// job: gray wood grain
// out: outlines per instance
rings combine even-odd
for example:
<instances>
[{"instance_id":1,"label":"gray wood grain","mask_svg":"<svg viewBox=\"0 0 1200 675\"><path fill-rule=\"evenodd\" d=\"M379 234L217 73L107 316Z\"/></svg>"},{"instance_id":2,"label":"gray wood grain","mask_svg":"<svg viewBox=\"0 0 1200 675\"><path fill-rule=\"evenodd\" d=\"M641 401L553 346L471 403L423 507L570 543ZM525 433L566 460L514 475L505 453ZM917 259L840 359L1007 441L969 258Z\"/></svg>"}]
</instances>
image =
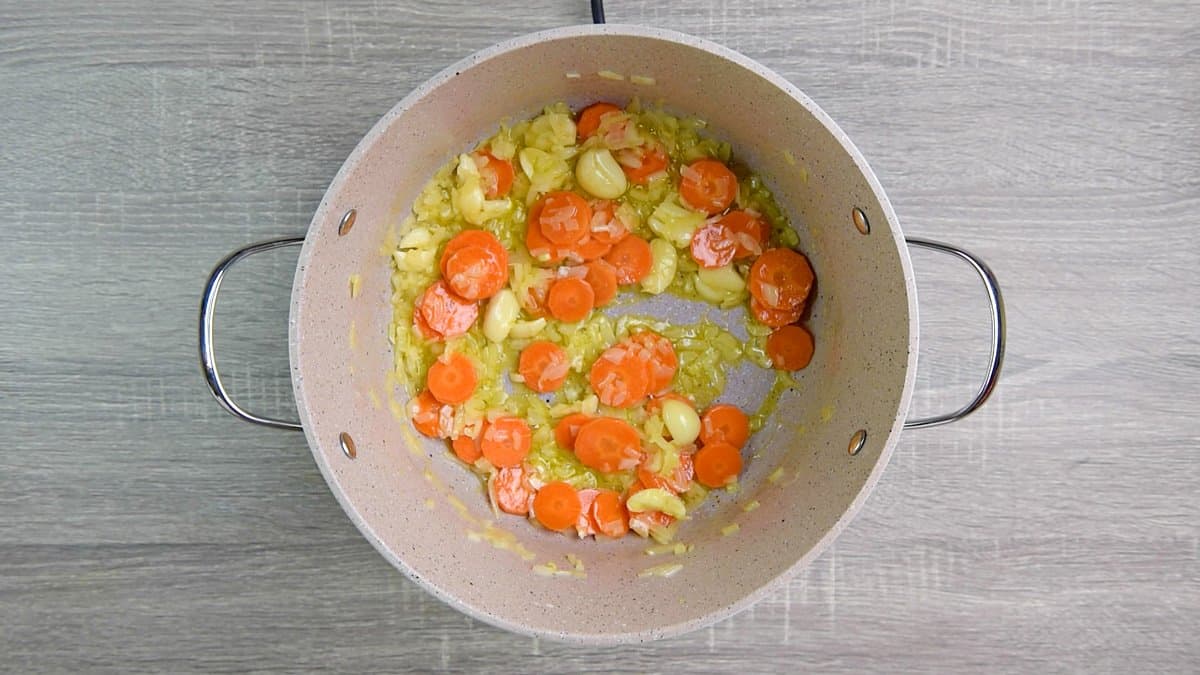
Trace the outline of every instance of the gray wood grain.
<instances>
[{"instance_id":1,"label":"gray wood grain","mask_svg":"<svg viewBox=\"0 0 1200 675\"><path fill-rule=\"evenodd\" d=\"M1200 197L1200 10L1195 2L872 0L796 3L749 0L606 3L610 21L671 27L722 42L779 71L819 102L855 140L880 176L908 232L961 244L992 262L1007 295L1011 327L1008 369L994 400L964 423L905 435L882 483L838 543L778 594L708 630L661 643L618 650L578 649L509 635L456 614L394 571L361 539L328 492L300 436L241 425L211 402L195 364L195 319L201 280L229 249L254 240L302 232L330 178L365 130L398 99L445 64L518 33L589 20L585 2L163 2L117 0L97 4L0 2L0 439L0 668L13 671L213 671L337 669L355 671L728 671L1194 671L1200 668L1200 338L1197 214ZM294 251L258 259L230 277L221 307L221 351L238 395L259 410L287 412L286 309ZM969 396L984 358L985 315L980 290L964 268L918 252L923 342L917 413L944 410Z\"/></svg>"}]
</instances>

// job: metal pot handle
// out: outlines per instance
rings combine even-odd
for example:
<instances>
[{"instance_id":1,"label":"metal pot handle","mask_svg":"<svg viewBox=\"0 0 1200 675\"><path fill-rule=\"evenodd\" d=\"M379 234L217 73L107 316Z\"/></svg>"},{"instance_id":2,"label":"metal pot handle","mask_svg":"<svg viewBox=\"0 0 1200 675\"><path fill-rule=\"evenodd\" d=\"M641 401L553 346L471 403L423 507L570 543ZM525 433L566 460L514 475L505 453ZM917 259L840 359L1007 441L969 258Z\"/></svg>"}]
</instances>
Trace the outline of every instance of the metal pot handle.
<instances>
[{"instance_id":1,"label":"metal pot handle","mask_svg":"<svg viewBox=\"0 0 1200 675\"><path fill-rule=\"evenodd\" d=\"M940 242L916 238L905 238L909 246L917 246L955 256L967 262L981 278L988 296L991 315L991 346L990 363L984 380L974 397L963 407L951 413L905 421L904 429L912 429L936 426L960 420L976 410L986 401L995 388L1002 365L1005 348L1006 334L1006 326L1003 300L998 283L992 271L981 259L962 249Z\"/></svg>"},{"instance_id":2,"label":"metal pot handle","mask_svg":"<svg viewBox=\"0 0 1200 675\"><path fill-rule=\"evenodd\" d=\"M303 244L304 237L295 237L264 241L250 245L235 251L219 262L210 275L205 286L201 302L199 321L199 351L201 364L210 390L220 405L230 413L246 421L270 427L297 430L303 429L300 423L263 417L248 412L231 399L221 380L216 364L213 343L215 305L221 282L226 271L236 263L249 256L278 248Z\"/></svg>"}]
</instances>

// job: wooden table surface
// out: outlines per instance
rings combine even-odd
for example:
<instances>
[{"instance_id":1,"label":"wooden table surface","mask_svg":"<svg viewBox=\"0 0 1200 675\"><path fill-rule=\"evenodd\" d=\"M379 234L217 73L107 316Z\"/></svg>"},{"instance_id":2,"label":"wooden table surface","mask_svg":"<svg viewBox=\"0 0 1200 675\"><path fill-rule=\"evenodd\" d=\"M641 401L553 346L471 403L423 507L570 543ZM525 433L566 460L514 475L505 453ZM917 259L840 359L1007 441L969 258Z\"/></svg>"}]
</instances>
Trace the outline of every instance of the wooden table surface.
<instances>
[{"instance_id":1,"label":"wooden table surface","mask_svg":"<svg viewBox=\"0 0 1200 675\"><path fill-rule=\"evenodd\" d=\"M622 649L582 649L515 636L468 619L419 589L376 554L337 507L300 435L248 426L220 411L203 384L196 361L196 310L204 276L225 252L254 240L303 233L326 185L360 137L394 102L438 70L471 52L522 32L589 21L586 3L562 0L341 2L122 0L93 3L0 1L0 439L0 668L15 671L194 671L290 670L539 672L546 671L1196 671L1200 666L1200 311L1200 47L1200 6L1194 0L953 2L946 0L608 2L609 21L675 28L720 42L775 69L815 99L855 140L886 187L907 232L963 245L992 263L1006 293L1010 326L1007 368L993 401L965 422L904 434L881 484L841 539L786 587L735 618L678 639ZM286 317L295 250L259 258L231 274L222 298L220 348L236 394L255 409L285 413L291 404L286 361ZM982 290L964 265L916 251L922 311L922 360L915 413L945 410L968 397L981 374L987 330Z\"/></svg>"}]
</instances>

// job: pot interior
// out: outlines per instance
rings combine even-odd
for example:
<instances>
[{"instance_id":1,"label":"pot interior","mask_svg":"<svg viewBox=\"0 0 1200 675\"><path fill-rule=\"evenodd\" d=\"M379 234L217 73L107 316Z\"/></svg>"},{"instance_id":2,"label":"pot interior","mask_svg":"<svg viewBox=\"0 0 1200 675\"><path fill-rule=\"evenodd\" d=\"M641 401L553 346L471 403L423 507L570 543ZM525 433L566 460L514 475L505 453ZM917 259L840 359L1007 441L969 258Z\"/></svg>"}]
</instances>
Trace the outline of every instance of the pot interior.
<instances>
[{"instance_id":1,"label":"pot interior","mask_svg":"<svg viewBox=\"0 0 1200 675\"><path fill-rule=\"evenodd\" d=\"M317 463L348 514L384 556L441 598L481 619L522 632L594 643L649 639L699 627L744 607L820 550L852 515L882 470L907 407L915 358L915 298L908 257L893 213L870 171L840 130L797 89L744 57L706 42L665 31L608 25L568 28L527 36L482 52L450 68L401 101L364 139L335 178L311 225L296 276L291 317L292 364L299 411ZM624 103L634 96L702 119L765 179L792 220L818 279L809 322L817 351L766 427L747 445L745 473L737 494L713 493L704 509L682 525L677 539L694 547L684 555L647 556L648 542L632 535L620 541L583 541L538 530L515 516L493 516L479 481L438 442L416 437L406 419L407 397L390 376L393 354L387 338L391 317L388 240L405 216L416 193L440 165L494 132L499 121L531 116L547 104L563 99L575 107L600 99ZM771 375L748 370L730 379L726 400L753 409L770 383ZM566 554L578 555L587 577L538 575L532 569L547 562L570 569ZM673 576L638 577L648 567L681 563ZM355 209L354 227L340 236L339 225L348 209ZM852 214L858 207L869 223L869 234L860 233ZM850 454L852 440L861 429L867 434L860 451ZM354 459L342 450L342 433L354 439ZM361 293L351 298L350 276L361 277ZM688 313L675 299L666 312Z\"/></svg>"}]
</instances>

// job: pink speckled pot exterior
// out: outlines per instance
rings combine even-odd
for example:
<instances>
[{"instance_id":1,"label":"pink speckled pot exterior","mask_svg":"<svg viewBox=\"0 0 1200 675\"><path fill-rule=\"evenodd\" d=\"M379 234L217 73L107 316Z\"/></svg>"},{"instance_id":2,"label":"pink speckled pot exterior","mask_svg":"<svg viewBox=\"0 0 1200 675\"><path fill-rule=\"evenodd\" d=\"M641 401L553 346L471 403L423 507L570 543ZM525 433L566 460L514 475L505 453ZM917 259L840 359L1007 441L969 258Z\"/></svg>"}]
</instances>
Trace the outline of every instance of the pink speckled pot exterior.
<instances>
[{"instance_id":1,"label":"pink speckled pot exterior","mask_svg":"<svg viewBox=\"0 0 1200 675\"><path fill-rule=\"evenodd\" d=\"M382 555L430 592L473 617L521 633L584 643L643 642L696 629L729 616L776 589L828 545L860 507L886 465L908 408L917 353L916 299L909 258L895 215L872 171L844 134L817 106L787 81L744 56L703 40L659 29L605 25L564 28L521 37L478 53L440 73L401 101L367 134L336 176L312 221L298 266L291 306L291 361L299 413L317 464L348 515ZM384 240L395 231L418 191L440 165L493 132L500 119L520 119L559 99L576 106L598 99L625 101L634 95L701 118L763 175L792 219L820 280L810 323L817 342L816 357L749 447L741 491L713 499L681 528L678 539L694 546L685 556L648 557L645 541L633 536L617 542L580 541L540 531L513 517L495 518L477 481L437 442L416 440L397 417L407 400L387 377L394 357L388 340L390 271ZM552 561L565 568L567 552L582 557L587 578L538 576L532 565ZM730 399L748 406L764 391L762 378L733 378ZM479 539L489 520L513 535L527 557ZM684 565L674 576L638 578L638 571L664 562ZM852 222L852 208L861 207L870 221L870 234L861 235ZM355 227L343 237L336 231L344 211L357 209ZM854 457L846 449L858 429L867 430L866 445ZM600 77L599 71L652 77L654 84ZM337 440L343 431L353 436L358 456L349 459ZM351 299L347 279L360 273L363 292ZM739 531L723 537L722 527L737 522Z\"/></svg>"}]
</instances>

